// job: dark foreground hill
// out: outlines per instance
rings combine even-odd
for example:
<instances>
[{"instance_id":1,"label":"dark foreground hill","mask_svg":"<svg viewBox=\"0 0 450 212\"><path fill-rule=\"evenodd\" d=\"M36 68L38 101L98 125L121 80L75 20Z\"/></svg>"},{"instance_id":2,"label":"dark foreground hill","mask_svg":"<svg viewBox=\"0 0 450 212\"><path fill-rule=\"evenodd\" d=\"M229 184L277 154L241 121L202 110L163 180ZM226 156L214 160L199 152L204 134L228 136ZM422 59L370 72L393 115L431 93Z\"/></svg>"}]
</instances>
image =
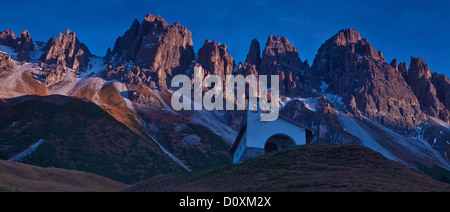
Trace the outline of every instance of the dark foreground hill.
<instances>
[{"instance_id":1,"label":"dark foreground hill","mask_svg":"<svg viewBox=\"0 0 450 212\"><path fill-rule=\"evenodd\" d=\"M0 192L81 192L92 192L119 191L125 189L127 185L90 173L64 169L54 168L45 168L24 164L0 160Z\"/></svg>"},{"instance_id":2,"label":"dark foreground hill","mask_svg":"<svg viewBox=\"0 0 450 212\"><path fill-rule=\"evenodd\" d=\"M43 97L37 96L26 96L5 100L5 106L0 109L0 159L21 162L42 167L54 167L89 172L124 183L131 184L156 175L182 171L184 170L161 150L156 143L149 138L137 134L94 103L81 99L56 95Z\"/></svg>"},{"instance_id":3,"label":"dark foreground hill","mask_svg":"<svg viewBox=\"0 0 450 212\"><path fill-rule=\"evenodd\" d=\"M261 157L247 161L238 165L229 165L196 173L163 175L138 183L126 190L135 192L142 191L219 191L244 192L248 191L257 192L268 191L272 192L295 191L388 191L396 192L411 191L417 192L422 191L450 191L450 185L443 183L421 174L386 158L380 154L362 146L356 145L341 146L318 144L291 148L271 153Z\"/></svg>"}]
</instances>

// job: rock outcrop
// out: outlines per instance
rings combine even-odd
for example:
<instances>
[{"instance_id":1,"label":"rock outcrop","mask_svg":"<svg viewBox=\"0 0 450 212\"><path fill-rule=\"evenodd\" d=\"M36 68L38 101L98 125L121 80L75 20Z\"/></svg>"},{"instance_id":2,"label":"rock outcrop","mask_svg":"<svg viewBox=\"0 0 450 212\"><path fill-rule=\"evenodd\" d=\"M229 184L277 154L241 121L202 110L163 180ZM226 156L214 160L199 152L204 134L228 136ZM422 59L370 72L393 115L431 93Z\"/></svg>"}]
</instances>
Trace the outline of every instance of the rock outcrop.
<instances>
[{"instance_id":1,"label":"rock outcrop","mask_svg":"<svg viewBox=\"0 0 450 212\"><path fill-rule=\"evenodd\" d=\"M47 86L51 86L59 83L64 81L66 78L67 74L72 74L69 69L61 65L55 65L57 66L52 66L52 68L46 70L44 77L44 84Z\"/></svg>"},{"instance_id":2,"label":"rock outcrop","mask_svg":"<svg viewBox=\"0 0 450 212\"><path fill-rule=\"evenodd\" d=\"M57 38L53 38L49 39L49 40L44 48L45 53L41 56L41 60L45 65L43 66L52 65L61 65L80 72L85 71L88 67L89 62L92 55L86 45L80 42L76 36L74 32L72 32L67 28L64 35L61 31Z\"/></svg>"},{"instance_id":3,"label":"rock outcrop","mask_svg":"<svg viewBox=\"0 0 450 212\"><path fill-rule=\"evenodd\" d=\"M12 67L13 66L11 62L11 58L1 53L0 54L0 74L1 74L6 71L10 70Z\"/></svg>"}]
</instances>

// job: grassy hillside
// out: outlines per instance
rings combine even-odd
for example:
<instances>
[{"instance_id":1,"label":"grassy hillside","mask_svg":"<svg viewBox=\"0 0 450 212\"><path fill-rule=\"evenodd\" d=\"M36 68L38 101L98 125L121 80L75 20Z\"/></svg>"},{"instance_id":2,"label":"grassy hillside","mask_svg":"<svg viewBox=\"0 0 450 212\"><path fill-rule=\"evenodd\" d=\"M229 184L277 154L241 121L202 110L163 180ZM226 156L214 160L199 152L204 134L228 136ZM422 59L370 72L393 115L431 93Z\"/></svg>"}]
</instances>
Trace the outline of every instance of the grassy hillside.
<instances>
[{"instance_id":1,"label":"grassy hillside","mask_svg":"<svg viewBox=\"0 0 450 212\"><path fill-rule=\"evenodd\" d=\"M162 144L179 158L185 161L188 166L193 170L200 170L215 167L222 165L231 163L231 158L229 152L230 146L221 138L208 129L208 128L201 125L187 123L183 124L178 123L178 128L172 123L165 123L161 130L161 135L157 138ZM193 136L197 139L188 140L189 136Z\"/></svg>"},{"instance_id":2,"label":"grassy hillside","mask_svg":"<svg viewBox=\"0 0 450 212\"><path fill-rule=\"evenodd\" d=\"M50 96L44 97L30 96L7 100L9 106L0 112L0 159L8 159L23 151L41 139L45 140L32 154L22 159L24 163L45 167L53 166L54 167L78 170L94 173L124 183L135 183L144 179L160 174L183 171L184 170L171 159L152 141L139 135L117 120L100 107L93 103L75 98L60 96Z\"/></svg>"},{"instance_id":3,"label":"grassy hillside","mask_svg":"<svg viewBox=\"0 0 450 212\"><path fill-rule=\"evenodd\" d=\"M193 123L189 118L192 114L180 112L180 115L165 110L157 109L152 109L148 107L136 106L137 113L147 124L146 131L153 137L166 149L182 161L193 171L207 169L231 163L232 158L228 150L232 147L226 141L204 125Z\"/></svg>"},{"instance_id":4,"label":"grassy hillside","mask_svg":"<svg viewBox=\"0 0 450 212\"><path fill-rule=\"evenodd\" d=\"M54 168L45 168L24 164L0 160L0 192L93 192L116 191L122 190L128 187L127 185L93 174L84 172Z\"/></svg>"},{"instance_id":5,"label":"grassy hillside","mask_svg":"<svg viewBox=\"0 0 450 212\"><path fill-rule=\"evenodd\" d=\"M134 185L126 191L244 191L260 192L307 191L450 191L450 185L435 180L387 159L380 154L362 146L356 145L342 146L321 144L296 147L270 153L264 156L236 165L228 165L200 172L185 174L173 174L158 176Z\"/></svg>"}]
</instances>

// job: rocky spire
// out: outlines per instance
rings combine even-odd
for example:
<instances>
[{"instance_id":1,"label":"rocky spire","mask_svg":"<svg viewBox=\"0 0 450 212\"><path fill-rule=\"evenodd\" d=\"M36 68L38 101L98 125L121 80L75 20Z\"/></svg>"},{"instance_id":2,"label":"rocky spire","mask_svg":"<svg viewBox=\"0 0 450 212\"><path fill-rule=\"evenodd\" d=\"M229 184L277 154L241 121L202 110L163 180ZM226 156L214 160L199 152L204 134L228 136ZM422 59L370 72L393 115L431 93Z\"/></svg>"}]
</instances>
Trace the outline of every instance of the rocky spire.
<instances>
[{"instance_id":1,"label":"rocky spire","mask_svg":"<svg viewBox=\"0 0 450 212\"><path fill-rule=\"evenodd\" d=\"M394 58L390 63L391 66L396 70L398 70L397 59Z\"/></svg>"},{"instance_id":2,"label":"rocky spire","mask_svg":"<svg viewBox=\"0 0 450 212\"><path fill-rule=\"evenodd\" d=\"M253 75L257 76L258 74L257 68L258 69L259 69L261 62L261 55L260 44L258 40L257 39L253 39L252 41L244 64L240 62L239 63L237 68L237 72L238 74L242 74L246 76L249 75Z\"/></svg>"},{"instance_id":3,"label":"rocky spire","mask_svg":"<svg viewBox=\"0 0 450 212\"><path fill-rule=\"evenodd\" d=\"M21 60L25 60L29 59L29 53L35 50L35 47L32 39L30 33L26 30L24 30L18 37L14 42L12 47L18 52L18 59Z\"/></svg>"},{"instance_id":4,"label":"rocky spire","mask_svg":"<svg viewBox=\"0 0 450 212\"><path fill-rule=\"evenodd\" d=\"M282 36L275 35L275 36L270 35L267 40L266 45L262 54L261 64L257 72L261 75L279 75L280 83L280 93L289 96L295 96L299 94L301 72L307 69L302 61L299 56L298 50L290 43L288 39Z\"/></svg>"},{"instance_id":5,"label":"rocky spire","mask_svg":"<svg viewBox=\"0 0 450 212\"><path fill-rule=\"evenodd\" d=\"M235 62L232 56L228 53L226 44L221 44L215 41L206 40L202 47L198 50L198 58L196 61L197 65L201 65L203 67L205 76L215 74L225 79L225 75L232 75L233 71L235 67Z\"/></svg>"},{"instance_id":6,"label":"rocky spire","mask_svg":"<svg viewBox=\"0 0 450 212\"><path fill-rule=\"evenodd\" d=\"M130 28L126 31L124 35L116 39L116 41L114 47L112 51L112 55L116 55L121 58L125 60L133 60L135 56L136 52L133 51L135 43L135 41L138 35L140 25L139 20L135 19L132 24Z\"/></svg>"},{"instance_id":7,"label":"rocky spire","mask_svg":"<svg viewBox=\"0 0 450 212\"><path fill-rule=\"evenodd\" d=\"M17 58L15 59L21 60L25 60L29 59L29 53L35 49L33 41L31 38L30 33L26 30L24 30L17 38L15 35L11 30L7 29L0 34L0 45L4 45L9 47L15 50L18 54Z\"/></svg>"},{"instance_id":8,"label":"rocky spire","mask_svg":"<svg viewBox=\"0 0 450 212\"><path fill-rule=\"evenodd\" d=\"M400 64L399 62L398 69L401 74L402 72L402 74L407 72L408 68L408 67L406 62L401 62Z\"/></svg>"},{"instance_id":9,"label":"rocky spire","mask_svg":"<svg viewBox=\"0 0 450 212\"><path fill-rule=\"evenodd\" d=\"M251 42L250 48L245 61L245 65L254 65L256 69L258 69L260 65L261 61L261 55L260 44L258 40L257 39L253 39Z\"/></svg>"},{"instance_id":10,"label":"rocky spire","mask_svg":"<svg viewBox=\"0 0 450 212\"><path fill-rule=\"evenodd\" d=\"M0 35L0 45L11 46L12 46L14 41L15 41L16 37L14 33L9 29L5 29Z\"/></svg>"},{"instance_id":11,"label":"rocky spire","mask_svg":"<svg viewBox=\"0 0 450 212\"><path fill-rule=\"evenodd\" d=\"M44 48L45 52L41 57L42 62L46 64L55 64L65 66L75 70L84 70L88 67L89 59L92 55L87 47L77 39L76 35L67 28L64 35L61 31L57 38L53 38L49 39L49 40Z\"/></svg>"},{"instance_id":12,"label":"rocky spire","mask_svg":"<svg viewBox=\"0 0 450 212\"><path fill-rule=\"evenodd\" d=\"M412 79L422 79L420 78L427 79L427 80L431 78L431 72L428 66L425 61L422 58L418 57L420 58L411 57L410 69L408 71L408 76Z\"/></svg>"}]
</instances>

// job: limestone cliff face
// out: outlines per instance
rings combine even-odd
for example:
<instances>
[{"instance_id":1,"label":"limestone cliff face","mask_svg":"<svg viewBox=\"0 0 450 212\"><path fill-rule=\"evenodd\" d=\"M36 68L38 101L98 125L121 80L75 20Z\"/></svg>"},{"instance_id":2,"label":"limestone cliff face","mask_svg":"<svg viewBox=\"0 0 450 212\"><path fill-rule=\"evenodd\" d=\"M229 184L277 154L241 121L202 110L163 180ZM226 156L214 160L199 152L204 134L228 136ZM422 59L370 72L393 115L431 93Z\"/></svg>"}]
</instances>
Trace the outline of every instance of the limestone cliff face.
<instances>
[{"instance_id":1,"label":"limestone cliff face","mask_svg":"<svg viewBox=\"0 0 450 212\"><path fill-rule=\"evenodd\" d=\"M411 88L418 99L420 103L422 110L429 115L435 117L439 118L444 121L448 122L450 114L448 110L438 97L437 90L432 82L434 81L439 84L442 89L446 89L444 85L449 83L438 83L442 80L432 80L432 74L428 66L422 58L417 58L411 57L410 68L402 73L406 81ZM445 98L441 93L440 98L445 101Z\"/></svg>"},{"instance_id":2,"label":"limestone cliff face","mask_svg":"<svg viewBox=\"0 0 450 212\"><path fill-rule=\"evenodd\" d=\"M417 125L426 120L426 116L422 113L420 104L415 94L408 85L399 70L401 68L388 64L383 57L381 52L377 52L366 39L362 39L358 31L351 29L347 29L341 31L328 40L320 47L305 81L305 93L312 95L320 91L321 94L328 93L340 96L348 110L355 114L361 114L369 118L377 121L398 131L406 133L412 131Z\"/></svg>"},{"instance_id":3,"label":"limestone cliff face","mask_svg":"<svg viewBox=\"0 0 450 212\"><path fill-rule=\"evenodd\" d=\"M445 107L448 110L450 110L450 82L449 78L445 75L444 74L432 73L431 81L433 84L436 90L436 96L441 102Z\"/></svg>"}]
</instances>

